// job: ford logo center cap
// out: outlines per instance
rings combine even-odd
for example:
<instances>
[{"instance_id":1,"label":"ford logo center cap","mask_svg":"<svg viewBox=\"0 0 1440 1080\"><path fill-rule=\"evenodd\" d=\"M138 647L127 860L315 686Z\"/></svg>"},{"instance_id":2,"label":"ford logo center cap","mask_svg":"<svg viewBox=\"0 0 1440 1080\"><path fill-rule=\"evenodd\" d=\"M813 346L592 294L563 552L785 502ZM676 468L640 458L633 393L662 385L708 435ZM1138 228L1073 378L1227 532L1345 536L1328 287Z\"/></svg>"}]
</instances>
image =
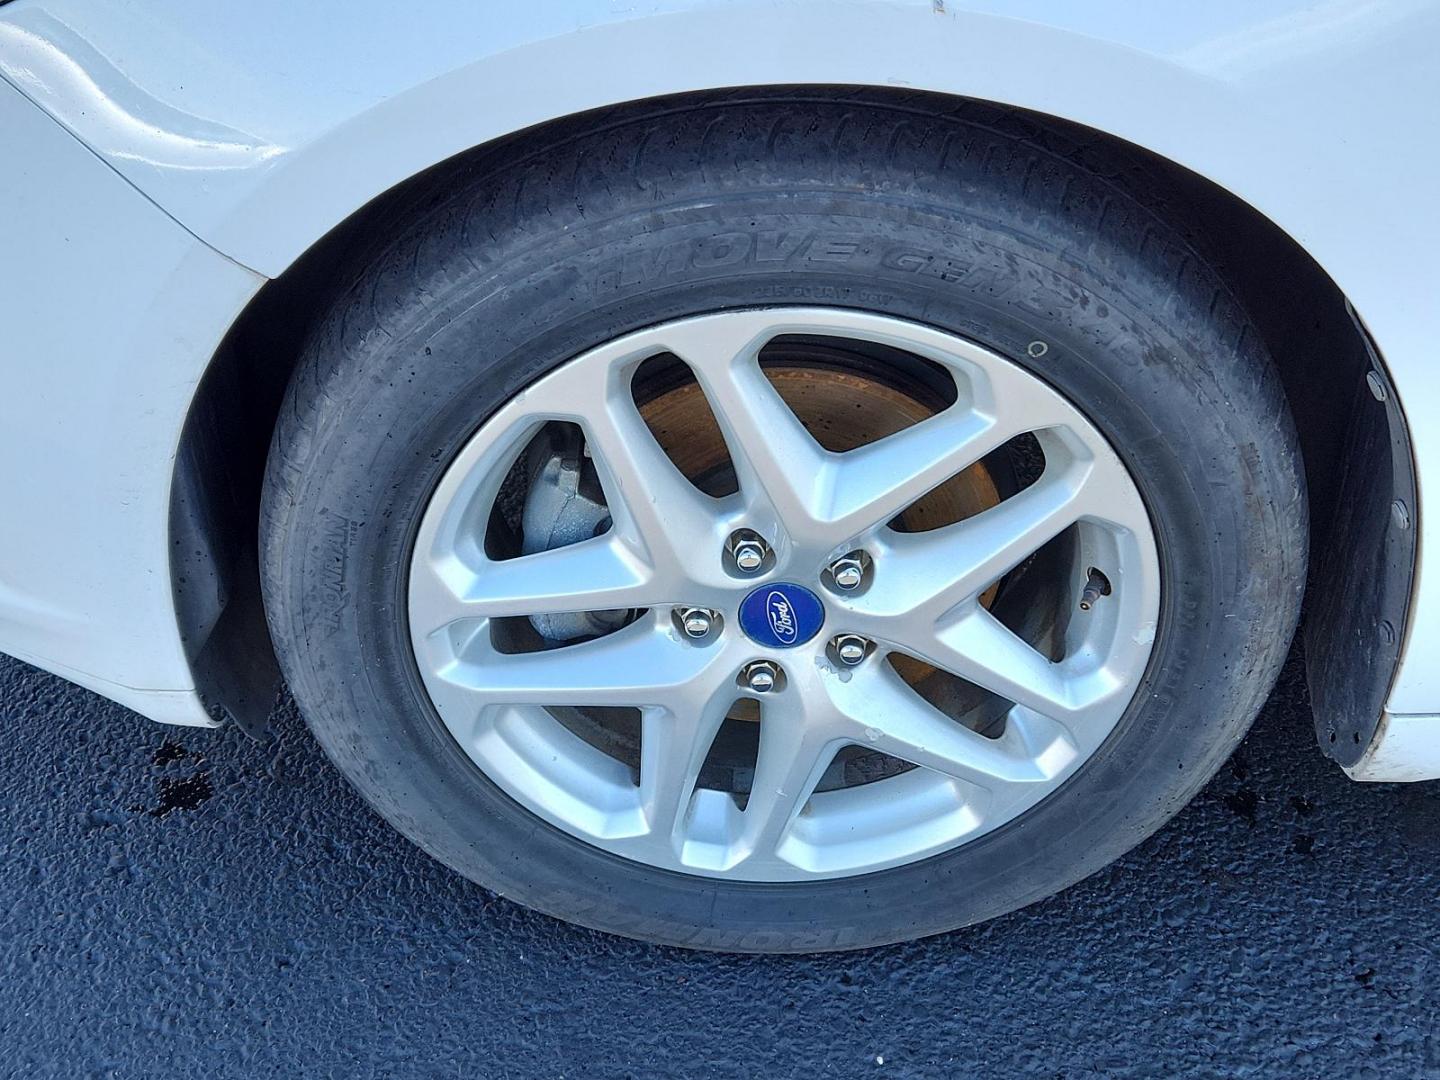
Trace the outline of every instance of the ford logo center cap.
<instances>
[{"instance_id":1,"label":"ford logo center cap","mask_svg":"<svg viewBox=\"0 0 1440 1080\"><path fill-rule=\"evenodd\" d=\"M739 624L748 636L759 644L773 648L788 648L802 644L815 636L821 628L825 615L823 604L817 595L804 587L792 583L779 582L759 587L746 596L739 608Z\"/></svg>"}]
</instances>

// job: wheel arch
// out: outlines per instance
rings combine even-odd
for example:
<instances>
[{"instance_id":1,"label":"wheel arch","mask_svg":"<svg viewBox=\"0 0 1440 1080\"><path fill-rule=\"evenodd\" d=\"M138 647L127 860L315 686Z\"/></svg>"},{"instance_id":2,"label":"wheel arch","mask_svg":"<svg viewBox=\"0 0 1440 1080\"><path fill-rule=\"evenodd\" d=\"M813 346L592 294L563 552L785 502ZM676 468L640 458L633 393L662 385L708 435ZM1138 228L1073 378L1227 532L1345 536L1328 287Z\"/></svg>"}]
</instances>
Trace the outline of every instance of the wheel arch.
<instances>
[{"instance_id":1,"label":"wheel arch","mask_svg":"<svg viewBox=\"0 0 1440 1080\"><path fill-rule=\"evenodd\" d=\"M1375 733L1401 654L1415 567L1415 479L1409 437L1396 393L1365 330L1338 286L1295 239L1241 198L1185 167L1113 135L1020 108L892 88L797 87L703 92L639 101L556 119L482 144L404 180L352 213L267 284L237 319L202 379L182 434L171 499L172 575L177 613L200 695L207 705L221 705L251 731L263 726L278 675L265 623L255 564L256 523L266 454L284 391L314 321L350 283L354 270L374 257L400 225L424 214L456 184L543 153L548 145L599 125L632 122L653 110L718 107L749 93L859 95L879 108L907 108L919 102L976 110L1049 150L1075 154L1187 226L1191 240L1217 265L1255 321L1277 363L1299 431L1310 490L1312 525L1311 577L1304 628L1320 745L1344 765L1357 760ZM1397 501L1408 509L1410 528L1395 528Z\"/></svg>"}]
</instances>

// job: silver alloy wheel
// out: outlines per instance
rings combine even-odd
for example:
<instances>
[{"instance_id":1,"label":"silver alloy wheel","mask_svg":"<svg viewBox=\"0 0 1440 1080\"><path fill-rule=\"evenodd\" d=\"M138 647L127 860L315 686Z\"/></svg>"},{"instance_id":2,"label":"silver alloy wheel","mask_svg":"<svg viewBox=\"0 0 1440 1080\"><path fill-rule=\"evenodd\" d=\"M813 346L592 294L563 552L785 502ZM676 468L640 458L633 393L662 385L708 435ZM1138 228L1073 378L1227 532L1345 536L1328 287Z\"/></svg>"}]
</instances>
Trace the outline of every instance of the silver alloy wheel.
<instances>
[{"instance_id":1,"label":"silver alloy wheel","mask_svg":"<svg viewBox=\"0 0 1440 1080\"><path fill-rule=\"evenodd\" d=\"M423 515L410 571L408 615L420 675L441 719L476 766L520 804L561 830L620 857L689 874L750 881L802 881L872 872L934 855L994 829L1034 806L1075 772L1110 734L1136 692L1150 655L1159 609L1159 562L1147 511L1125 467L1079 409L1020 366L959 337L906 321L840 309L775 307L701 316L642 330L589 351L518 394L481 427L447 470ZM955 403L910 427L847 453L827 452L813 439L759 367L759 349L782 334L878 342L939 364L955 381ZM506 560L486 556L486 526L506 476L537 431L553 420L581 427L614 523L594 538ZM728 446L740 490L720 499L700 493L663 452L636 406L630 381L642 361L667 352L685 361L698 380ZM1094 567L1101 569L1112 589L1092 610L1067 619L1057 660L1029 645L979 602L986 589L1073 525L1076 552L1063 582L1074 609ZM927 532L901 533L890 525L910 504L992 451L1028 432L1044 450L1044 469L1033 483L979 514ZM1009 702L998 739L964 727L921 696L885 660L891 652L917 658ZM736 697L763 699L753 782L746 803L696 782L713 740ZM792 582L823 598L823 629L794 647L767 646L745 632L738 611L753 589ZM502 654L492 641L492 619L621 609L641 614L612 633L552 650ZM572 732L550 710L567 706L636 708L640 721L639 773ZM835 752L849 743L869 747L917 767L854 787L815 790ZM760 574L738 575L727 561L727 540L740 529L766 538L773 559ZM822 575L836 559L859 549L869 554L867 587L855 593L825 588ZM675 622L674 609L694 606L722 613L721 629L706 640L690 639ZM837 634L855 634L874 644L871 654L853 668L833 663L825 651ZM783 675L774 690L753 696L736 679L755 660L770 660Z\"/></svg>"}]
</instances>

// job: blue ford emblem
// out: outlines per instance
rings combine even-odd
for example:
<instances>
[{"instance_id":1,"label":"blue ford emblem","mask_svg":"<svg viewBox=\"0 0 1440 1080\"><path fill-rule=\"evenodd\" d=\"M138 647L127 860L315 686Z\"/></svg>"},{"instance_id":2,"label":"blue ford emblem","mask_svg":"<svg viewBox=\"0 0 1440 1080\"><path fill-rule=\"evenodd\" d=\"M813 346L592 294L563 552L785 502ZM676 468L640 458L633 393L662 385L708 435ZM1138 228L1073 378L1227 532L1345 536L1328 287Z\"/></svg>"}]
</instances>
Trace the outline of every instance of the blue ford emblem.
<instances>
[{"instance_id":1,"label":"blue ford emblem","mask_svg":"<svg viewBox=\"0 0 1440 1080\"><path fill-rule=\"evenodd\" d=\"M776 590L771 590L767 596L766 603L767 616L771 630L777 639L785 644L793 644L798 636L798 631L792 606L784 594Z\"/></svg>"},{"instance_id":2,"label":"blue ford emblem","mask_svg":"<svg viewBox=\"0 0 1440 1080\"><path fill-rule=\"evenodd\" d=\"M787 648L801 644L815 636L823 625L825 614L823 605L818 595L803 587L789 582L777 582L754 590L740 603L739 622L745 633L757 643L774 648Z\"/></svg>"}]
</instances>

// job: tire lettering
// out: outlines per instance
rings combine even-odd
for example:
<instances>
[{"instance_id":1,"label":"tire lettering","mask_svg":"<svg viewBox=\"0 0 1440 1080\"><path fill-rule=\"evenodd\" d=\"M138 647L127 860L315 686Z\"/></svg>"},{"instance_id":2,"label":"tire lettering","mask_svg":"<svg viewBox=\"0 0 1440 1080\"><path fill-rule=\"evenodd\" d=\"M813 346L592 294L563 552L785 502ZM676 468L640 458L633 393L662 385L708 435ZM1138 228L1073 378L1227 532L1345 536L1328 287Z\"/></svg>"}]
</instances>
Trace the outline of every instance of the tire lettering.
<instances>
[{"instance_id":1,"label":"tire lettering","mask_svg":"<svg viewBox=\"0 0 1440 1080\"><path fill-rule=\"evenodd\" d=\"M724 233L695 243L692 258L692 265L699 269L710 269L744 262L750 254L754 238L748 233Z\"/></svg>"},{"instance_id":2,"label":"tire lettering","mask_svg":"<svg viewBox=\"0 0 1440 1080\"><path fill-rule=\"evenodd\" d=\"M809 257L809 261L820 262L844 262L859 251L859 243L842 237L828 237L823 239L817 244L813 245Z\"/></svg>"},{"instance_id":3,"label":"tire lettering","mask_svg":"<svg viewBox=\"0 0 1440 1080\"><path fill-rule=\"evenodd\" d=\"M320 568L320 582L327 598L325 611L321 613L321 622L327 638L341 629L348 604L348 575L350 556L360 525L357 521L323 507L320 512L322 524L322 542L318 548L326 556Z\"/></svg>"},{"instance_id":4,"label":"tire lettering","mask_svg":"<svg viewBox=\"0 0 1440 1080\"><path fill-rule=\"evenodd\" d=\"M756 233L728 232L702 238L673 241L655 250L627 252L596 276L594 293L605 294L696 271L706 271L744 264L791 265L803 263L848 263L863 254L862 241L852 234L775 230L764 230ZM893 268L909 271L918 270L934 258L920 253L902 252L892 257Z\"/></svg>"},{"instance_id":5,"label":"tire lettering","mask_svg":"<svg viewBox=\"0 0 1440 1080\"><path fill-rule=\"evenodd\" d=\"M758 234L756 242L756 263L788 262L793 255L807 248L813 239L813 234L802 232L798 233L767 230Z\"/></svg>"},{"instance_id":6,"label":"tire lettering","mask_svg":"<svg viewBox=\"0 0 1440 1080\"><path fill-rule=\"evenodd\" d=\"M892 249L884 254L880 261L881 265L889 269L913 273L921 270L933 260L933 256L910 250L902 249Z\"/></svg>"}]
</instances>

